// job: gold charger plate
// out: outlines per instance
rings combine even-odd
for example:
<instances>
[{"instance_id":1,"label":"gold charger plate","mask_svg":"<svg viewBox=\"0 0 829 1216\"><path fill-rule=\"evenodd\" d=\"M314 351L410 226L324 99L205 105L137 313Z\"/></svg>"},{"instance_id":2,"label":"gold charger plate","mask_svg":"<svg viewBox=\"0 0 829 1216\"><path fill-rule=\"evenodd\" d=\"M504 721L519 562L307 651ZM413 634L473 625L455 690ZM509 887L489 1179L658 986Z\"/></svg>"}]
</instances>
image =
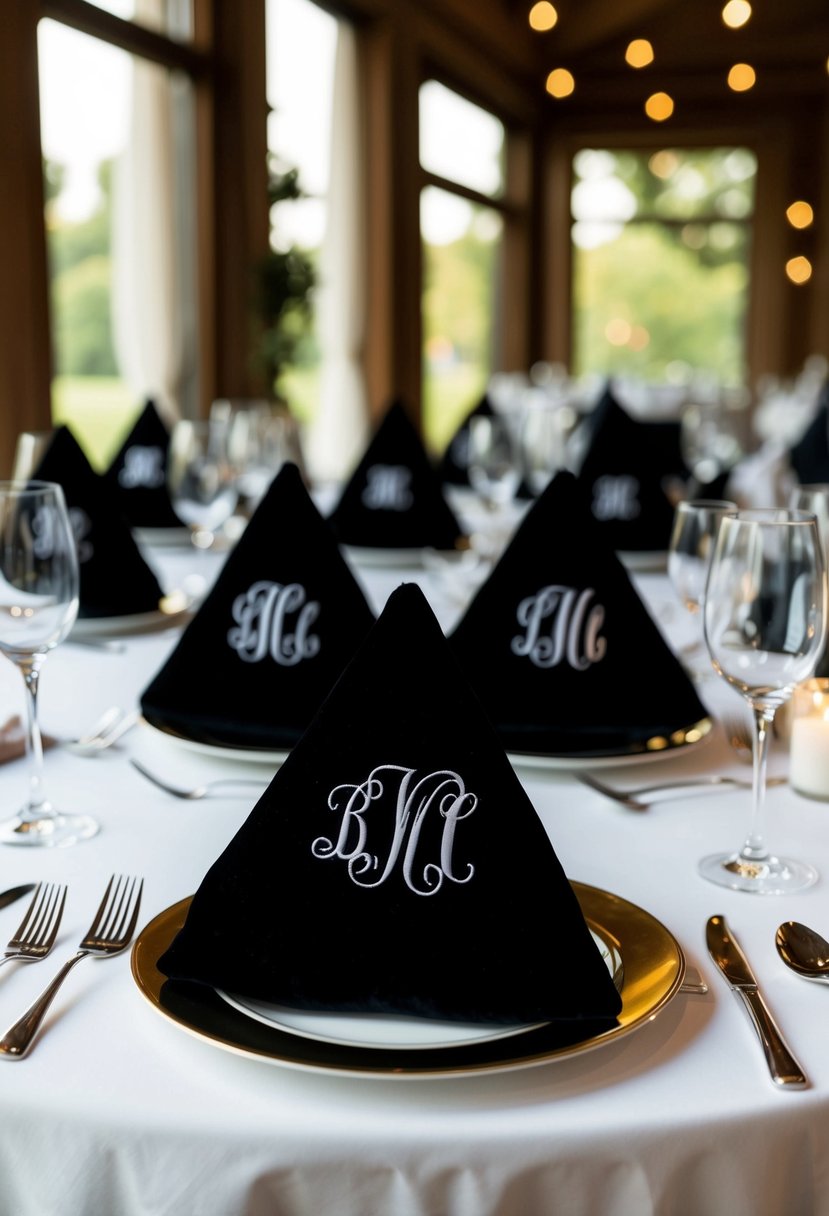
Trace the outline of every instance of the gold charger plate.
<instances>
[{"instance_id":1,"label":"gold charger plate","mask_svg":"<svg viewBox=\"0 0 829 1216\"><path fill-rule=\"evenodd\" d=\"M191 898L183 899L157 915L140 933L131 952L132 975L140 991L154 1009L179 1028L202 1040L239 1055L302 1070L357 1077L426 1079L514 1070L574 1056L614 1042L652 1020L677 994L684 978L685 960L681 947L665 926L640 907L601 889L574 882L573 886L590 929L621 955L623 970L621 989L622 1009L614 1027L591 1032L583 1026L565 1028L552 1023L508 1037L460 1046L414 1050L343 1045L293 1034L273 1028L238 1011L206 985L168 980L155 965L184 923Z\"/></svg>"},{"instance_id":2,"label":"gold charger plate","mask_svg":"<svg viewBox=\"0 0 829 1216\"><path fill-rule=\"evenodd\" d=\"M703 744L712 736L713 720L707 716L687 726L682 726L670 732L632 743L618 751L601 750L566 753L524 752L508 749L508 757L514 765L545 771L555 771L571 769L590 769L598 767L611 767L647 763L676 756L680 752L686 752Z\"/></svg>"}]
</instances>

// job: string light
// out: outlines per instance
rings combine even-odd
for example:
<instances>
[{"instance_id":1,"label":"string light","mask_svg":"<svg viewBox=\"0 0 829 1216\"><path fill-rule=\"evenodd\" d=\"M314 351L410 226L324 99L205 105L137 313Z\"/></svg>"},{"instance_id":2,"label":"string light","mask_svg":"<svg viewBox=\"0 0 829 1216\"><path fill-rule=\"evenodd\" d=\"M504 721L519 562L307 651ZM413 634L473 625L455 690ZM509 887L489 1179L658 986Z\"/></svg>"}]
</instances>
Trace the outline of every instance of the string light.
<instances>
[{"instance_id":1,"label":"string light","mask_svg":"<svg viewBox=\"0 0 829 1216\"><path fill-rule=\"evenodd\" d=\"M740 92L750 90L756 82L756 72L749 64L739 63L732 66L728 74L727 82L729 87L734 91Z\"/></svg>"},{"instance_id":2,"label":"string light","mask_svg":"<svg viewBox=\"0 0 829 1216\"><path fill-rule=\"evenodd\" d=\"M660 91L649 96L645 103L645 111L648 117L657 122L663 121L670 117L674 110L674 104L673 99L666 93Z\"/></svg>"},{"instance_id":3,"label":"string light","mask_svg":"<svg viewBox=\"0 0 829 1216\"><path fill-rule=\"evenodd\" d=\"M538 0L530 10L528 19L531 28L536 31L543 32L550 30L555 26L558 20L558 14L553 4L546 0Z\"/></svg>"},{"instance_id":4,"label":"string light","mask_svg":"<svg viewBox=\"0 0 829 1216\"><path fill-rule=\"evenodd\" d=\"M808 281L812 274L812 265L808 258L801 256L797 256L788 260L785 267L786 276L795 284L800 285Z\"/></svg>"},{"instance_id":5,"label":"string light","mask_svg":"<svg viewBox=\"0 0 829 1216\"><path fill-rule=\"evenodd\" d=\"M559 99L571 95L575 88L575 81L571 72L564 68L557 68L550 72L546 81L546 90L552 96Z\"/></svg>"},{"instance_id":6,"label":"string light","mask_svg":"<svg viewBox=\"0 0 829 1216\"><path fill-rule=\"evenodd\" d=\"M752 8L748 0L728 0L722 10L722 19L725 25L734 30L745 25L752 15Z\"/></svg>"},{"instance_id":7,"label":"string light","mask_svg":"<svg viewBox=\"0 0 829 1216\"><path fill-rule=\"evenodd\" d=\"M636 68L640 68L648 65L654 61L654 54L652 45L647 39L635 39L630 42L626 50L625 59L629 66Z\"/></svg>"},{"instance_id":8,"label":"string light","mask_svg":"<svg viewBox=\"0 0 829 1216\"><path fill-rule=\"evenodd\" d=\"M803 229L808 227L812 224L814 217L813 209L810 204L802 200L798 200L789 205L786 211L786 216L789 223L796 229Z\"/></svg>"}]
</instances>

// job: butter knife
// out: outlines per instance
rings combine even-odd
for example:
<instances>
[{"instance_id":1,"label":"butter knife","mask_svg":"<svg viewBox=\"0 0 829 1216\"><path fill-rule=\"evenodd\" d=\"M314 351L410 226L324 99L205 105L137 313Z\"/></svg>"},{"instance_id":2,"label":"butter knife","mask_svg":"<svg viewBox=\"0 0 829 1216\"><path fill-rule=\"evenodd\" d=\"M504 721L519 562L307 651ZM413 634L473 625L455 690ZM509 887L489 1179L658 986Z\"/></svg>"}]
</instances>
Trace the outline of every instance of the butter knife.
<instances>
[{"instance_id":1,"label":"butter knife","mask_svg":"<svg viewBox=\"0 0 829 1216\"><path fill-rule=\"evenodd\" d=\"M18 899L34 890L36 883L28 883L12 888L0 893L0 909L4 908L14 902Z\"/></svg>"},{"instance_id":2,"label":"butter knife","mask_svg":"<svg viewBox=\"0 0 829 1216\"><path fill-rule=\"evenodd\" d=\"M785 1042L761 994L754 974L742 950L730 930L723 915L709 917L706 928L706 940L709 953L731 989L741 1000L748 1013L760 1040L772 1079L781 1088L806 1088L809 1083L802 1069Z\"/></svg>"}]
</instances>

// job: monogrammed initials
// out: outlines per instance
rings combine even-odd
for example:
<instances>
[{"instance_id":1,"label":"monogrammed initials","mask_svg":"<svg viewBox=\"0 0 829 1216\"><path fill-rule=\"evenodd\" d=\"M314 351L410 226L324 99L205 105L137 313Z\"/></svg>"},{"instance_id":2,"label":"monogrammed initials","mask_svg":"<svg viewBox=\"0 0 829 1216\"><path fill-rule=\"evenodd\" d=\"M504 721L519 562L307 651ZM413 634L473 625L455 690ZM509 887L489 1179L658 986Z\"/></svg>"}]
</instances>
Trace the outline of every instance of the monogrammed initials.
<instances>
[{"instance_id":1,"label":"monogrammed initials","mask_svg":"<svg viewBox=\"0 0 829 1216\"><path fill-rule=\"evenodd\" d=\"M370 509L405 511L411 507L413 498L410 486L411 472L406 466L377 464L367 469L367 483L361 495L364 505Z\"/></svg>"},{"instance_id":2,"label":"monogrammed initials","mask_svg":"<svg viewBox=\"0 0 829 1216\"><path fill-rule=\"evenodd\" d=\"M640 504L638 498L639 484L636 478L628 475L615 476L605 475L594 481L592 511L596 519L603 520L632 520L640 515Z\"/></svg>"},{"instance_id":3,"label":"monogrammed initials","mask_svg":"<svg viewBox=\"0 0 829 1216\"><path fill-rule=\"evenodd\" d=\"M50 505L43 505L37 509L32 520L32 529L34 537L33 548L36 558L49 559L55 551L56 533L56 522L55 509ZM93 545L88 538L92 528L91 519L81 507L70 507L67 511L70 526L76 546L78 560L80 564L87 562L93 555Z\"/></svg>"},{"instance_id":4,"label":"monogrammed initials","mask_svg":"<svg viewBox=\"0 0 829 1216\"><path fill-rule=\"evenodd\" d=\"M378 887L388 879L396 867L400 867L406 884L415 894L427 896L436 894L446 880L458 884L469 882L476 868L468 862L462 877L453 872L456 826L474 811L478 803L478 796L467 791L461 776L449 770L439 770L418 778L416 770L395 765L382 765L375 768L362 784L340 784L329 794L328 807L342 815L337 840L320 835L311 845L312 855L320 859L338 859L346 863L349 876L356 885L367 888ZM443 818L439 858L423 862L418 856L422 823L426 816ZM370 823L373 818L385 821L394 810L394 831L386 856L382 857L369 849ZM388 832L380 825L377 835L387 838Z\"/></svg>"},{"instance_id":5,"label":"monogrammed initials","mask_svg":"<svg viewBox=\"0 0 829 1216\"><path fill-rule=\"evenodd\" d=\"M258 662L269 656L281 666L293 666L316 655L320 649L320 638L308 631L319 614L320 603L307 600L305 588L297 583L283 585L268 581L258 581L233 601L232 616L238 627L231 628L227 636L228 643L243 661L253 663Z\"/></svg>"},{"instance_id":6,"label":"monogrammed initials","mask_svg":"<svg viewBox=\"0 0 829 1216\"><path fill-rule=\"evenodd\" d=\"M165 483L164 454L161 448L135 445L125 451L123 466L118 475L119 484L123 487L129 489L140 487L157 488Z\"/></svg>"},{"instance_id":7,"label":"monogrammed initials","mask_svg":"<svg viewBox=\"0 0 829 1216\"><path fill-rule=\"evenodd\" d=\"M579 591L575 588L549 584L536 594L521 601L516 612L518 622L527 632L512 638L511 649L516 655L529 658L534 665L541 668L552 668L564 662L576 670L583 671L603 658L606 652L606 639L598 634L606 616L604 607L596 602L590 607L595 592L592 587Z\"/></svg>"}]
</instances>

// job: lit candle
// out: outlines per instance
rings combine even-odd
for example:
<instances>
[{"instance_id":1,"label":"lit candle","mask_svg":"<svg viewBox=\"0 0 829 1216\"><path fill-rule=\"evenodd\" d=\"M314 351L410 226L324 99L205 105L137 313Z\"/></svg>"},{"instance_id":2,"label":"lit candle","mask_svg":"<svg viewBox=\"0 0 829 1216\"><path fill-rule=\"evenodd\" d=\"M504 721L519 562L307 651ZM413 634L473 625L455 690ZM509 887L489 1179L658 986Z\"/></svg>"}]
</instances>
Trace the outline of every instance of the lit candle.
<instances>
[{"instance_id":1,"label":"lit candle","mask_svg":"<svg viewBox=\"0 0 829 1216\"><path fill-rule=\"evenodd\" d=\"M829 679L813 679L796 688L793 699L790 745L790 785L798 792L810 797L829 800Z\"/></svg>"}]
</instances>

